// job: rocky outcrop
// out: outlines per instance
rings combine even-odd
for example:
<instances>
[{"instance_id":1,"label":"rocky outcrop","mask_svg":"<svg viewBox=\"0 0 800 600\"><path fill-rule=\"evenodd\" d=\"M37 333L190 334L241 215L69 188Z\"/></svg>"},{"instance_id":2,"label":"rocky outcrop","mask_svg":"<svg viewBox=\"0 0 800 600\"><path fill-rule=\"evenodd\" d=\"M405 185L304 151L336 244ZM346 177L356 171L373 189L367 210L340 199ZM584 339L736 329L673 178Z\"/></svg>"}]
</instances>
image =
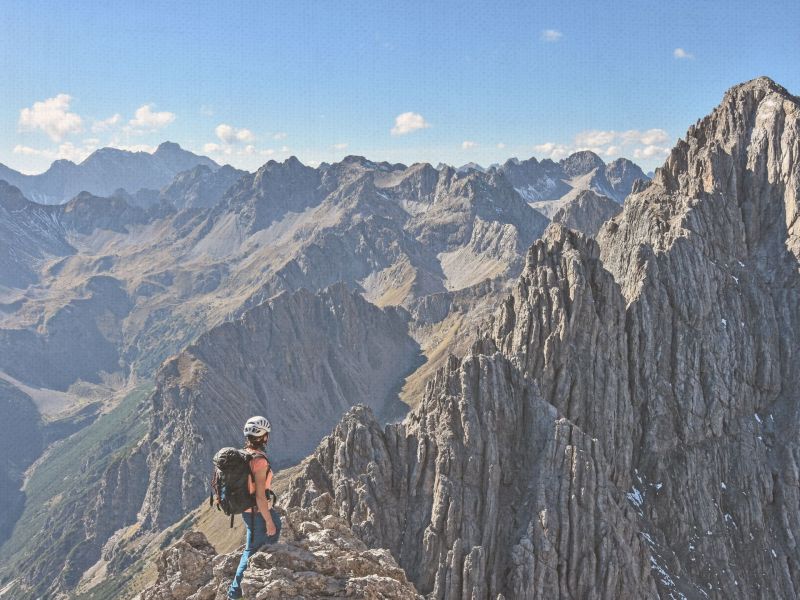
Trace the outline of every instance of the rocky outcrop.
<instances>
[{"instance_id":1,"label":"rocky outcrop","mask_svg":"<svg viewBox=\"0 0 800 600\"><path fill-rule=\"evenodd\" d=\"M184 209L195 209L210 208L220 202L227 190L248 173L234 168L229 165L225 165L217 169L213 169L206 165L199 165L190 170L179 173L168 185L161 190L160 198L169 203L179 210Z\"/></svg>"},{"instance_id":2,"label":"rocky outcrop","mask_svg":"<svg viewBox=\"0 0 800 600\"><path fill-rule=\"evenodd\" d=\"M236 212L241 228L250 233L254 233L281 219L288 212L300 212L319 203L321 196L317 189L320 183L320 174L316 169L303 165L296 157L292 156L281 164L271 159L254 174L245 176L227 193L225 206L220 206L219 212L232 209Z\"/></svg>"},{"instance_id":3,"label":"rocky outcrop","mask_svg":"<svg viewBox=\"0 0 800 600\"><path fill-rule=\"evenodd\" d=\"M125 199L120 197L101 198L86 192L82 192L74 198L54 211L63 227L69 232L87 235L98 229L102 229L127 234L129 226L140 225L149 221L149 215L144 209L129 205Z\"/></svg>"},{"instance_id":4,"label":"rocky outcrop","mask_svg":"<svg viewBox=\"0 0 800 600\"><path fill-rule=\"evenodd\" d=\"M627 196L632 192L637 181L646 181L650 179L641 169L638 165L627 159L623 158L619 158L607 164L604 170L604 174L610 188L614 193L611 197L621 204Z\"/></svg>"},{"instance_id":5,"label":"rocky outcrop","mask_svg":"<svg viewBox=\"0 0 800 600\"><path fill-rule=\"evenodd\" d=\"M404 600L422 599L388 551L369 549L340 521L315 509L307 510L292 509L282 515L283 525L280 543L266 547L251 557L242 584L245 597L266 600L299 600L307 598L338 598ZM187 532L183 538L161 553L157 563L158 579L138 596L138 600L222 600L239 563L240 553L215 556L216 552L202 533Z\"/></svg>"},{"instance_id":6,"label":"rocky outcrop","mask_svg":"<svg viewBox=\"0 0 800 600\"><path fill-rule=\"evenodd\" d=\"M419 348L408 334L406 318L395 309L380 310L340 284L316 295L306 290L284 295L246 312L241 319L213 329L163 365L151 401L153 414L149 438L149 487L142 512L145 527L162 528L195 507L208 494L207 467L218 447L240 444L242 424L253 414L265 414L272 424L270 459L276 467L305 457L355 401L368 403L388 419L402 413L397 394L404 378L418 363Z\"/></svg>"},{"instance_id":7,"label":"rocky outcrop","mask_svg":"<svg viewBox=\"0 0 800 600\"><path fill-rule=\"evenodd\" d=\"M189 598L193 600L210 600L216 597L214 584L210 583L214 575L212 561L218 553L202 533L189 531L178 541L161 553L156 563L158 575L156 582L145 590L138 596L139 600L185 600Z\"/></svg>"},{"instance_id":8,"label":"rocky outcrop","mask_svg":"<svg viewBox=\"0 0 800 600\"><path fill-rule=\"evenodd\" d=\"M610 470L600 444L560 415L520 373L517 367L485 342L461 361L453 359L428 387L423 404L402 423L382 428L366 408L353 409L305 466L305 473L294 482L290 503L306 507L322 492L334 496L333 513L345 519L355 532L372 547L388 547L419 590L432 598L471 597L479 598L626 597L646 597L655 593L649 563L624 492L609 481ZM592 535L598 544L589 547L580 540Z\"/></svg>"},{"instance_id":9,"label":"rocky outcrop","mask_svg":"<svg viewBox=\"0 0 800 600\"><path fill-rule=\"evenodd\" d=\"M350 414L322 444L293 486L291 503L306 506L322 492L333 496L333 508L367 544L388 547L420 591L434 597L608 598L612 597L793 598L800 587L800 567L797 470L800 376L794 366L800 341L800 309L797 228L800 133L800 101L765 77L733 88L711 115L692 128L651 182L628 197L623 212L603 226L596 242L555 224L531 248L519 283L483 332L483 338L461 362L454 359L429 386L423 405L401 423L382 429L363 409Z\"/></svg>"},{"instance_id":10,"label":"rocky outcrop","mask_svg":"<svg viewBox=\"0 0 800 600\"><path fill-rule=\"evenodd\" d=\"M552 216L552 221L563 225L592 237L596 236L601 226L608 220L615 216L622 210L621 205L606 196L599 195L591 190L583 190L558 208Z\"/></svg>"}]
</instances>

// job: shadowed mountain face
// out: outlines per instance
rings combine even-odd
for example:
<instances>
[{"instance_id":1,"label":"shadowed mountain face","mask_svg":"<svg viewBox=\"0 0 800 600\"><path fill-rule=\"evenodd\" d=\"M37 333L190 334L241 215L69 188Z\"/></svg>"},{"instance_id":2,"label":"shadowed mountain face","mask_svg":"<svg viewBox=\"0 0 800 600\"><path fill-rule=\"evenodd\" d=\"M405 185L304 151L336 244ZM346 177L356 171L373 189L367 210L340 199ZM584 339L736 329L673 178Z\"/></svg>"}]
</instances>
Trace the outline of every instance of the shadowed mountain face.
<instances>
[{"instance_id":1,"label":"shadowed mountain face","mask_svg":"<svg viewBox=\"0 0 800 600\"><path fill-rule=\"evenodd\" d=\"M609 198L598 194L590 190L582 190L574 197L554 202L556 209L552 214L552 221L563 225L592 237L596 236L602 225L607 221L618 214L622 209L621 205Z\"/></svg>"},{"instance_id":2,"label":"shadowed mountain face","mask_svg":"<svg viewBox=\"0 0 800 600\"><path fill-rule=\"evenodd\" d=\"M217 169L212 168L207 165L201 164L191 169L180 173L166 186L162 189L159 197L179 210L186 209L201 209L215 206L234 183L248 173L234 168L229 165L225 165Z\"/></svg>"},{"instance_id":3,"label":"shadowed mountain face","mask_svg":"<svg viewBox=\"0 0 800 600\"><path fill-rule=\"evenodd\" d=\"M28 201L19 190L4 181L0 181L0 286L23 289L38 280L38 267L42 259L49 256L55 257L68 255L75 252L74 248L69 244L62 226L53 216L53 211L48 208Z\"/></svg>"},{"instance_id":4,"label":"shadowed mountain face","mask_svg":"<svg viewBox=\"0 0 800 600\"><path fill-rule=\"evenodd\" d=\"M323 493L332 496L331 508L368 544L388 547L420 591L433 597L598 598L793 598L800 584L800 552L794 540L800 535L800 489L796 467L800 422L800 373L795 367L800 340L800 233L796 217L800 204L800 100L764 77L733 88L713 113L693 126L649 184L628 197L622 213L603 226L596 242L554 224L530 250L520 280L468 356L450 361L428 389L422 404L401 423L382 430L367 410L355 409L320 446L294 485L290 503L308 506Z\"/></svg>"},{"instance_id":5,"label":"shadowed mountain face","mask_svg":"<svg viewBox=\"0 0 800 600\"><path fill-rule=\"evenodd\" d=\"M108 196L121 187L132 194L141 189L159 189L167 184L179 173L203 164L213 170L218 168L217 164L209 158L196 155L171 142L163 142L152 154L145 152L133 152L111 148L103 148L96 151L79 164L64 160L57 161L44 173L37 175L24 175L0 164L0 178L19 188L26 197L41 204L60 204L84 191L101 196Z\"/></svg>"},{"instance_id":6,"label":"shadowed mountain face","mask_svg":"<svg viewBox=\"0 0 800 600\"><path fill-rule=\"evenodd\" d=\"M216 327L163 366L158 375L156 390L151 400L153 413L150 436L148 491L142 512L146 525L162 527L175 521L206 497L208 481L195 465L208 465L218 446L239 444L242 424L253 414L268 414L273 430L270 440L270 458L276 467L297 462L309 453L355 401L369 405L385 418L403 414L396 396L404 378L420 363L419 346L408 334L406 318L395 308L380 310L340 284L316 294L304 290L281 296L246 312L239 320ZM165 481L182 482L178 485L164 486Z\"/></svg>"},{"instance_id":7,"label":"shadowed mountain face","mask_svg":"<svg viewBox=\"0 0 800 600\"><path fill-rule=\"evenodd\" d=\"M44 443L39 414L31 398L5 381L0 380L0 487L2 494L3 510L0 514L0 545L8 538L18 517L22 512L25 496L20 490L24 471L41 454Z\"/></svg>"}]
</instances>

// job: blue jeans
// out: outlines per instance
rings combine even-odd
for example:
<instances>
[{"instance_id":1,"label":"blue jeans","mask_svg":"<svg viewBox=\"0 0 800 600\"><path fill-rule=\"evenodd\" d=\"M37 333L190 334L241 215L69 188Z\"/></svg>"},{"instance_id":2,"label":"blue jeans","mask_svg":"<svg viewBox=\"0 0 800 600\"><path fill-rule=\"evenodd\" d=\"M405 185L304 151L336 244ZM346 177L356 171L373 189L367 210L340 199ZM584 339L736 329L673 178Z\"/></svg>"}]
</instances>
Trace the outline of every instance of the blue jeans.
<instances>
[{"instance_id":1,"label":"blue jeans","mask_svg":"<svg viewBox=\"0 0 800 600\"><path fill-rule=\"evenodd\" d=\"M234 598L241 598L242 594L240 585L250 557L255 552L265 545L276 543L279 538L282 524L278 513L272 508L270 512L277 531L274 536L268 536L266 530L266 522L260 512L256 512L254 520L252 513L243 513L242 517L247 529L246 544L235 577L228 590L228 596Z\"/></svg>"}]
</instances>

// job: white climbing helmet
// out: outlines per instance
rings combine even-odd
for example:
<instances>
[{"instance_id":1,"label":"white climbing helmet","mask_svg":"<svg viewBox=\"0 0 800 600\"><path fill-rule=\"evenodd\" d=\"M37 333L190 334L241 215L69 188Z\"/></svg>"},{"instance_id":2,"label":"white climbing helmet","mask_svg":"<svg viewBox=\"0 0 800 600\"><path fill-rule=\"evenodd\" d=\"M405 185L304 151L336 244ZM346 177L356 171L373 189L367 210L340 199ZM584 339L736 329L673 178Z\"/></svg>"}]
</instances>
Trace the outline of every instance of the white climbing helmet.
<instances>
[{"instance_id":1,"label":"white climbing helmet","mask_svg":"<svg viewBox=\"0 0 800 600\"><path fill-rule=\"evenodd\" d=\"M245 436L251 436L260 437L270 432L271 430L271 426L268 420L262 416L254 416L247 421L244 427L243 432Z\"/></svg>"}]
</instances>

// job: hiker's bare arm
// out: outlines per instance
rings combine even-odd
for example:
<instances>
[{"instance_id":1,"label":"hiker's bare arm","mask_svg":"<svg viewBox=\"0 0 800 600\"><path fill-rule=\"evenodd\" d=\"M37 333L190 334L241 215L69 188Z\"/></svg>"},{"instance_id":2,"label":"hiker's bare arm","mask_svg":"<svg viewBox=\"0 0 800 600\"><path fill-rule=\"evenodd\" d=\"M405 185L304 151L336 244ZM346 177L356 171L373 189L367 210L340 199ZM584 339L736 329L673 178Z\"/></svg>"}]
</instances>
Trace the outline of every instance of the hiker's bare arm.
<instances>
[{"instance_id":1,"label":"hiker's bare arm","mask_svg":"<svg viewBox=\"0 0 800 600\"><path fill-rule=\"evenodd\" d=\"M272 476L271 468L268 475L268 470L266 468L255 472L255 477L256 499L258 509L266 521L267 533L270 537L276 533L276 528L270 512L271 504L266 498L265 493L267 486L267 478L271 484Z\"/></svg>"}]
</instances>

